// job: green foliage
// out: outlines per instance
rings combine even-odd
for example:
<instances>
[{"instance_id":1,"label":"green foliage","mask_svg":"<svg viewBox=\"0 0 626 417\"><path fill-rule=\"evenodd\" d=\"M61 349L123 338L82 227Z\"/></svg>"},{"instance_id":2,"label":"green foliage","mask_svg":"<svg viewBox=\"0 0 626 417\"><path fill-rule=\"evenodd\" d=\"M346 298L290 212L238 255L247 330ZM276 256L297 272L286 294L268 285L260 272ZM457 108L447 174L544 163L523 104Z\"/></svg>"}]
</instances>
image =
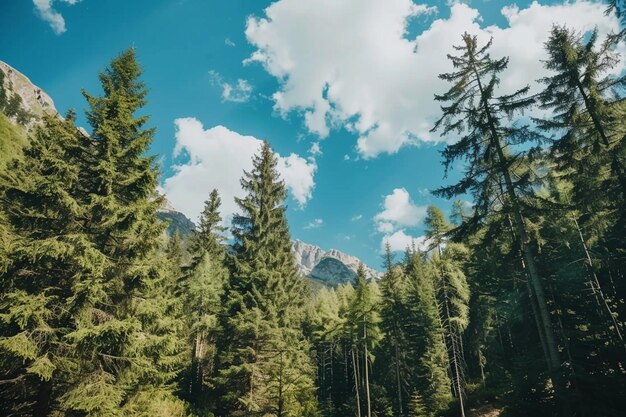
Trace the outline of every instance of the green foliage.
<instances>
[{"instance_id":1,"label":"green foliage","mask_svg":"<svg viewBox=\"0 0 626 417\"><path fill-rule=\"evenodd\" d=\"M26 133L24 129L12 123L4 114L0 113L0 171L2 171L10 162L13 159L21 157L24 148L28 142Z\"/></svg>"},{"instance_id":2,"label":"green foliage","mask_svg":"<svg viewBox=\"0 0 626 417\"><path fill-rule=\"evenodd\" d=\"M303 335L302 329L305 295L304 279L298 273L291 250L291 242L285 214L284 200L287 192L276 170L276 157L266 141L259 154L253 157L253 171L245 172L241 184L248 194L244 199L235 199L242 212L234 217L232 231L235 241L230 259L232 273L226 295L226 313L223 322L225 338L218 382L223 393L221 406L228 415L246 415L309 416L316 414L312 361L309 356L309 346ZM215 223L215 219L207 215L206 224Z\"/></svg>"}]
</instances>

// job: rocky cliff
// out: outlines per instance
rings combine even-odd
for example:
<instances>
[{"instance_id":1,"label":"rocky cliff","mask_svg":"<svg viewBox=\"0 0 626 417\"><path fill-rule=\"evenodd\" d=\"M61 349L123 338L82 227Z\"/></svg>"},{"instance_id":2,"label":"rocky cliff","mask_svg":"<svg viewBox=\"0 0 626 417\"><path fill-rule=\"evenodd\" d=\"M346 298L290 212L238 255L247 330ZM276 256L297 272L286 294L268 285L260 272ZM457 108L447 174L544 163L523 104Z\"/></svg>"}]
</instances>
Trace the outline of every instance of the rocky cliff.
<instances>
[{"instance_id":1,"label":"rocky cliff","mask_svg":"<svg viewBox=\"0 0 626 417\"><path fill-rule=\"evenodd\" d=\"M0 61L0 110L13 121L30 129L40 120L45 113L50 114L58 114L53 101L47 93L30 81L30 79L14 68L4 62Z\"/></svg>"},{"instance_id":2,"label":"rocky cliff","mask_svg":"<svg viewBox=\"0 0 626 417\"><path fill-rule=\"evenodd\" d=\"M361 262L357 257L347 254L336 249L332 249L325 251L317 246L306 243L296 239L293 243L294 254L300 270L302 274L328 285L343 283L352 282L356 276L356 270ZM383 274L364 264L366 275L368 279L379 279Z\"/></svg>"}]
</instances>

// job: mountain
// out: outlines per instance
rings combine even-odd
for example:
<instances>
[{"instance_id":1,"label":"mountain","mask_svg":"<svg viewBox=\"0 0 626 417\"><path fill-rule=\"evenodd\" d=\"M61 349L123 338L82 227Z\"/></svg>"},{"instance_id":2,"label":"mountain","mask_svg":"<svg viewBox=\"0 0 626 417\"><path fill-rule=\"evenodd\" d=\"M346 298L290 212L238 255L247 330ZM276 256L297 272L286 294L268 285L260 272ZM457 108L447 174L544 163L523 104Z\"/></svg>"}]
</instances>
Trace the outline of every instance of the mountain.
<instances>
[{"instance_id":1,"label":"mountain","mask_svg":"<svg viewBox=\"0 0 626 417\"><path fill-rule=\"evenodd\" d=\"M40 120L45 113L50 114L58 114L53 101L47 93L31 82L29 78L14 68L0 60L0 110L10 119L18 124L25 126L29 130Z\"/></svg>"},{"instance_id":2,"label":"mountain","mask_svg":"<svg viewBox=\"0 0 626 417\"><path fill-rule=\"evenodd\" d=\"M168 236L172 236L177 229L181 238L184 237L192 233L196 228L194 223L182 213L176 210L171 203L171 202L164 197L162 205L157 212L157 217L161 220L169 223L166 232Z\"/></svg>"},{"instance_id":3,"label":"mountain","mask_svg":"<svg viewBox=\"0 0 626 417\"><path fill-rule=\"evenodd\" d=\"M50 97L21 73L6 63L0 61L0 169L4 167L10 160L21 157L24 147L28 145L28 135L41 119L44 113L58 114Z\"/></svg>"},{"instance_id":4,"label":"mountain","mask_svg":"<svg viewBox=\"0 0 626 417\"><path fill-rule=\"evenodd\" d=\"M299 268L302 274L307 276L326 285L334 285L342 283L353 282L356 276L356 270L361 262L358 258L335 249L325 251L317 246L306 243L296 239L293 243L294 255ZM364 264L367 279L378 280L382 275L382 273Z\"/></svg>"}]
</instances>

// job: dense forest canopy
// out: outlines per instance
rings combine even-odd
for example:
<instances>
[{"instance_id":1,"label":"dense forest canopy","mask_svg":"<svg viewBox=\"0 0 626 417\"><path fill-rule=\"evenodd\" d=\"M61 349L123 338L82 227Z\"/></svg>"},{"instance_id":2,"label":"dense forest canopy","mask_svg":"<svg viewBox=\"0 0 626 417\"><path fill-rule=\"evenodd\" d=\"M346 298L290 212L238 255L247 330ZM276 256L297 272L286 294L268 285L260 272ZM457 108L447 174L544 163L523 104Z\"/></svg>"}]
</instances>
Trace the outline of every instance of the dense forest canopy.
<instances>
[{"instance_id":1,"label":"dense forest canopy","mask_svg":"<svg viewBox=\"0 0 626 417\"><path fill-rule=\"evenodd\" d=\"M439 75L449 88L435 96L442 110L431 131L450 140L441 155L446 170L461 162L462 176L433 192L448 199L472 196L471 208L457 200L449 219L436 205L427 208L425 244L409 246L402 255L386 246L382 279L369 279L361 265L353 282L319 288L299 272L295 262L286 211L287 190L270 143L265 142L240 180L246 196L235 200L238 210L227 231L221 213L222 199L216 189L208 195L196 230L186 235L164 233L168 225L157 216L163 198L157 191L159 167L149 148L155 133L142 109L149 98L134 48L121 53L99 75L102 93L83 92L90 133L76 127L76 113L32 115L22 108L18 96L5 92L0 71L0 321L0 414L8 416L181 416L250 417L622 416L626 394L626 77L615 51L625 32L605 38L555 25L545 39L547 77L527 83L541 86L535 95L529 87L504 92L499 77L510 70L508 58L490 55L491 42L482 43L470 32L458 39L447 73ZM624 18L620 1L609 4Z\"/></svg>"}]
</instances>

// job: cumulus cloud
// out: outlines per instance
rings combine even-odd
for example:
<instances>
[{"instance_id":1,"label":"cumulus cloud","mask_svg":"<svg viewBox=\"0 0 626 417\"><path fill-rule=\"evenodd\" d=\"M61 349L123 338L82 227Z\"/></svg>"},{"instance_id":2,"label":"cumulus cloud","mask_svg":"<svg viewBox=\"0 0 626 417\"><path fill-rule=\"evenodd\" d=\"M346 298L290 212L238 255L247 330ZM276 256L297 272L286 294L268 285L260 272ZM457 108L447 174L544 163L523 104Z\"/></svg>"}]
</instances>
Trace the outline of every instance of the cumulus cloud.
<instances>
[{"instance_id":1,"label":"cumulus cloud","mask_svg":"<svg viewBox=\"0 0 626 417\"><path fill-rule=\"evenodd\" d=\"M309 153L314 156L317 156L322 154L322 153L319 142L314 142L311 146L309 150Z\"/></svg>"},{"instance_id":2,"label":"cumulus cloud","mask_svg":"<svg viewBox=\"0 0 626 417\"><path fill-rule=\"evenodd\" d=\"M303 229L313 229L321 227L323 224L323 219L317 218L316 218L303 227L305 228Z\"/></svg>"},{"instance_id":3,"label":"cumulus cloud","mask_svg":"<svg viewBox=\"0 0 626 417\"><path fill-rule=\"evenodd\" d=\"M53 8L53 3L58 2L67 3L65 4L73 5L79 2L81 0L33 0L35 8L40 18L50 24L52 29L57 36L67 31L66 30L65 21L63 17L57 10Z\"/></svg>"},{"instance_id":4,"label":"cumulus cloud","mask_svg":"<svg viewBox=\"0 0 626 417\"><path fill-rule=\"evenodd\" d=\"M306 159L292 152L288 157L279 157L277 167L287 187L290 191L293 197L302 208L311 197L314 186L314 175L317 169L317 164L313 158Z\"/></svg>"},{"instance_id":5,"label":"cumulus cloud","mask_svg":"<svg viewBox=\"0 0 626 417\"><path fill-rule=\"evenodd\" d=\"M392 252L404 251L408 248L415 246L415 248L423 251L427 249L426 239L424 236L414 237L410 235L406 234L404 230L399 230L392 234L385 235L382 240L380 250L382 254L385 250L385 247L388 242Z\"/></svg>"},{"instance_id":6,"label":"cumulus cloud","mask_svg":"<svg viewBox=\"0 0 626 417\"><path fill-rule=\"evenodd\" d=\"M225 101L239 103L244 103L250 100L253 90L252 86L246 79L239 79L234 83L226 82L222 76L217 71L211 70L209 73L212 83L218 86L222 89L222 100Z\"/></svg>"},{"instance_id":7,"label":"cumulus cloud","mask_svg":"<svg viewBox=\"0 0 626 417\"><path fill-rule=\"evenodd\" d=\"M383 233L389 233L398 228L416 226L426 217L427 206L418 206L414 204L407 190L403 188L395 188L391 194L385 196L383 204L383 210L373 218L377 224L377 230Z\"/></svg>"},{"instance_id":8,"label":"cumulus cloud","mask_svg":"<svg viewBox=\"0 0 626 417\"><path fill-rule=\"evenodd\" d=\"M429 132L439 112L432 95L445 91L447 85L437 78L438 74L452 71L452 67L446 56L461 39L461 35L466 31L477 35L483 43L493 36L492 57L510 56L509 70L503 74L501 86L504 92L510 92L546 74L541 62L544 57L543 44L553 23L564 24L580 31L588 31L597 26L601 35L620 29L616 16L604 16L605 3L582 0L544 6L535 1L523 10L514 5L500 10L507 22L506 27L485 26L477 10L463 3L452 3L450 17L434 20L426 30L411 39L407 38L407 28L410 21L434 13L435 9L415 4L410 0L320 0L312 3L295 0L280 0L265 9L265 17L249 17L245 32L248 40L256 49L245 62L258 62L280 82L280 88L273 95L276 110L284 114L293 111L301 112L306 129L322 137L327 136L332 128L340 125L358 134L357 149L362 157L371 158L383 153L395 153L403 146L420 142L435 142L442 139Z\"/></svg>"},{"instance_id":9,"label":"cumulus cloud","mask_svg":"<svg viewBox=\"0 0 626 417\"><path fill-rule=\"evenodd\" d=\"M252 170L252 157L260 148L262 141L252 136L244 136L221 125L205 129L201 122L194 118L180 118L175 120L176 130L176 144L173 156L188 155L188 161L182 164L173 166L174 174L163 181L163 191L176 208L193 220L197 220L202 209L203 203L212 189L217 188L222 198L222 215L226 222L238 209L234 201L234 197L241 197L245 195L239 182L244 170ZM286 157L278 156L277 168L293 198L302 206L310 199L315 185L314 177L317 167L314 159L305 159L293 153Z\"/></svg>"}]
</instances>

